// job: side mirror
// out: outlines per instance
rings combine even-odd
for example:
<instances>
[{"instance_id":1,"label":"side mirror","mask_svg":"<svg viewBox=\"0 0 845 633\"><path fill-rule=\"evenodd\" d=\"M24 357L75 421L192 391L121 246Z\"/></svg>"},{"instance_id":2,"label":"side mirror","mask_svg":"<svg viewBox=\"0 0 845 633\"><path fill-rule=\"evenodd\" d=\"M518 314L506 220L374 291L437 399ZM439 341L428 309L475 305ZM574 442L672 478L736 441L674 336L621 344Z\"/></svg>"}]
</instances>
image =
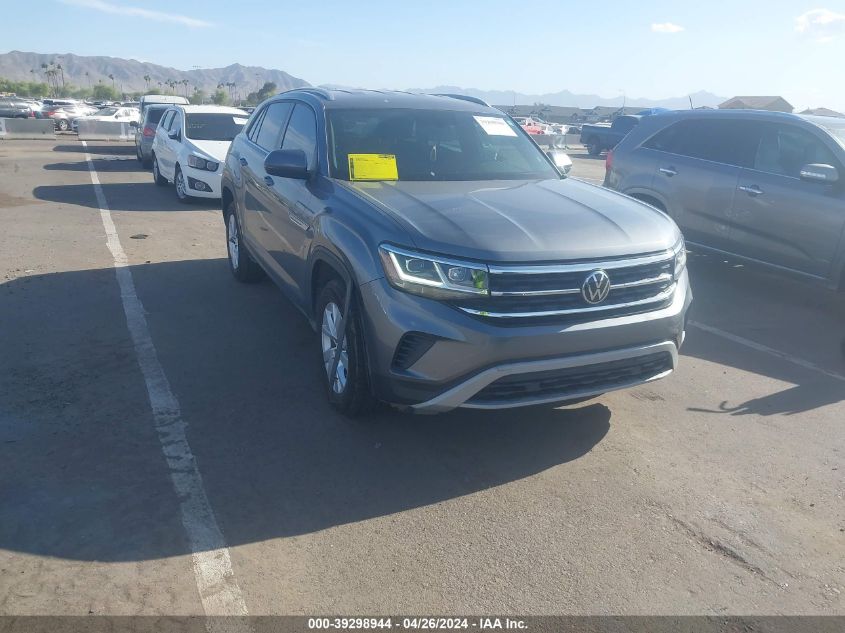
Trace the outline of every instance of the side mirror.
<instances>
[{"instance_id":1,"label":"side mirror","mask_svg":"<svg viewBox=\"0 0 845 633\"><path fill-rule=\"evenodd\" d=\"M306 154L303 150L276 150L269 153L264 162L264 169L270 175L287 178L298 179L304 180L309 178L310 174L308 170Z\"/></svg>"},{"instance_id":2,"label":"side mirror","mask_svg":"<svg viewBox=\"0 0 845 633\"><path fill-rule=\"evenodd\" d=\"M800 178L805 181L826 184L835 183L839 181L839 174L837 170L834 166L826 164L807 164L800 169Z\"/></svg>"},{"instance_id":3,"label":"side mirror","mask_svg":"<svg viewBox=\"0 0 845 633\"><path fill-rule=\"evenodd\" d=\"M551 159L560 173L566 174L571 170L572 164L571 159L565 151L553 149L546 152L547 156Z\"/></svg>"},{"instance_id":4,"label":"side mirror","mask_svg":"<svg viewBox=\"0 0 845 633\"><path fill-rule=\"evenodd\" d=\"M168 137L173 140L180 141L181 139L181 135L180 130L177 129L168 133Z\"/></svg>"}]
</instances>

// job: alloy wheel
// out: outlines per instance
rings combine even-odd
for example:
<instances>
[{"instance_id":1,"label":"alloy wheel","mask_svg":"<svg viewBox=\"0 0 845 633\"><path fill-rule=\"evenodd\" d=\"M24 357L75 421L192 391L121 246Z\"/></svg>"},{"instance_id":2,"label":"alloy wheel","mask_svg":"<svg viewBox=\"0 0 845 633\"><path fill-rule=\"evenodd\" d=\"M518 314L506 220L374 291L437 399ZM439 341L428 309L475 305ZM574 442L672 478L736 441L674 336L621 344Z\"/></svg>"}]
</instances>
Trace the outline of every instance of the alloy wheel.
<instances>
[{"instance_id":1,"label":"alloy wheel","mask_svg":"<svg viewBox=\"0 0 845 633\"><path fill-rule=\"evenodd\" d=\"M337 343L338 329L341 319L341 311L335 302L329 302L325 307L322 318L321 339L324 365L333 392L337 394L343 393L346 387L348 376L348 348L346 338L344 340L335 374L332 377L331 372L337 352Z\"/></svg>"}]
</instances>

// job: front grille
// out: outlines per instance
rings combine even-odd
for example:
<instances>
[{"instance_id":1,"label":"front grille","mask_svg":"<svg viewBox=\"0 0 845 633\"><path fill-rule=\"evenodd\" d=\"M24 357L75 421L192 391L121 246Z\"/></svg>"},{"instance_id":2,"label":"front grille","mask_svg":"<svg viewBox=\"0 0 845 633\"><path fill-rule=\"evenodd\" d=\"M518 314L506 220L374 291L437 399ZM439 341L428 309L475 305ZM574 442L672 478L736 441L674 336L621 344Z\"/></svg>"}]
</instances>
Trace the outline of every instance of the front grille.
<instances>
[{"instance_id":1,"label":"front grille","mask_svg":"<svg viewBox=\"0 0 845 633\"><path fill-rule=\"evenodd\" d=\"M672 369L672 357L667 351L632 358L584 366L505 376L493 382L477 393L468 403L480 405L558 398L564 400L569 396L577 398L579 394L598 393L647 380Z\"/></svg>"},{"instance_id":2,"label":"front grille","mask_svg":"<svg viewBox=\"0 0 845 633\"><path fill-rule=\"evenodd\" d=\"M544 322L567 323L634 314L659 309L671 303L674 287L674 252L667 251L659 254L616 260L590 261L561 264L490 267L490 296L476 297L461 301L458 307L479 318L505 325L525 325ZM610 278L611 289L607 297L600 304L591 304L582 296L581 288L588 276L596 270L604 270Z\"/></svg>"}]
</instances>

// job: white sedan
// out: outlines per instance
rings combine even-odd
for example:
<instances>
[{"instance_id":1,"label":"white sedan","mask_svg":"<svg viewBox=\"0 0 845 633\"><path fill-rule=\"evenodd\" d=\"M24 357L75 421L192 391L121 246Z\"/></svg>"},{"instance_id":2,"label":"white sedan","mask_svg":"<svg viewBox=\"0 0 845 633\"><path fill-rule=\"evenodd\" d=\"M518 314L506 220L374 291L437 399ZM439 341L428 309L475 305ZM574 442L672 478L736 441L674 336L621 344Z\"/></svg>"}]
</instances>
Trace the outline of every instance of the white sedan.
<instances>
[{"instance_id":1,"label":"white sedan","mask_svg":"<svg viewBox=\"0 0 845 633\"><path fill-rule=\"evenodd\" d=\"M107 107L101 109L90 115L79 117L72 122L72 130L77 131L78 127L77 123L80 119L88 121L112 121L128 123L133 121L137 123L140 121L140 112L137 108L129 107Z\"/></svg>"},{"instance_id":2,"label":"white sedan","mask_svg":"<svg viewBox=\"0 0 845 633\"><path fill-rule=\"evenodd\" d=\"M222 167L231 142L247 122L248 116L243 110L220 106L173 105L165 112L160 120L152 146L153 175L155 183L161 187L174 182L177 196L181 202L188 202L191 197L220 198Z\"/></svg>"}]
</instances>

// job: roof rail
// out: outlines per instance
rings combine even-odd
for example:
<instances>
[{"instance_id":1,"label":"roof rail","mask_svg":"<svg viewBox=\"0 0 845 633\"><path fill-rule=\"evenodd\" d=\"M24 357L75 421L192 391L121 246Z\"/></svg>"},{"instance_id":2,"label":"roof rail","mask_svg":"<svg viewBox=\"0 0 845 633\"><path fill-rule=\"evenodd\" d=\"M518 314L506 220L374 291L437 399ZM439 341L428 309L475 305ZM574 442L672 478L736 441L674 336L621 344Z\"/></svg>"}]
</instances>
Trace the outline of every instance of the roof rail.
<instances>
[{"instance_id":1,"label":"roof rail","mask_svg":"<svg viewBox=\"0 0 845 633\"><path fill-rule=\"evenodd\" d=\"M435 94L433 96L445 97L450 98L457 99L473 103L487 107L492 107L487 103L479 98L466 95L455 94L445 93Z\"/></svg>"},{"instance_id":2,"label":"roof rail","mask_svg":"<svg viewBox=\"0 0 845 633\"><path fill-rule=\"evenodd\" d=\"M333 100L333 97L329 91L325 89L316 87L301 87L295 88L284 92L292 92L296 91L309 93L324 99L327 100Z\"/></svg>"}]
</instances>

